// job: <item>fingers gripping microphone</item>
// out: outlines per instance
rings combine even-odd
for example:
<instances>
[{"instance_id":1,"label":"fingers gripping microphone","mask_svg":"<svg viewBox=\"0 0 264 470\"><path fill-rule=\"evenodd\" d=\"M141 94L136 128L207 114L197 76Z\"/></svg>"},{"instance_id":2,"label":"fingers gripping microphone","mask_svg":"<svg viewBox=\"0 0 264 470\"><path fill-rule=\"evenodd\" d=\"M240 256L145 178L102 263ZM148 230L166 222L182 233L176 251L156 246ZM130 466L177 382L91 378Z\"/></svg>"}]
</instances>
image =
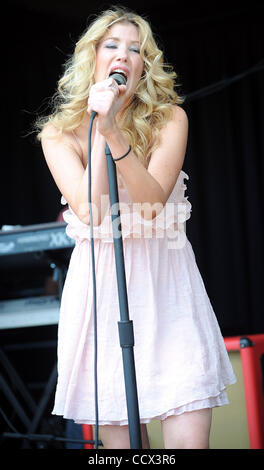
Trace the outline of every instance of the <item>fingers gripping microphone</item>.
<instances>
[{"instance_id":1,"label":"fingers gripping microphone","mask_svg":"<svg viewBox=\"0 0 264 470\"><path fill-rule=\"evenodd\" d=\"M113 78L119 86L120 85L126 85L127 80L126 77L122 74L117 72L113 72L115 73L110 74L108 78ZM97 113L94 111L93 110L91 114L92 120L93 120Z\"/></svg>"}]
</instances>

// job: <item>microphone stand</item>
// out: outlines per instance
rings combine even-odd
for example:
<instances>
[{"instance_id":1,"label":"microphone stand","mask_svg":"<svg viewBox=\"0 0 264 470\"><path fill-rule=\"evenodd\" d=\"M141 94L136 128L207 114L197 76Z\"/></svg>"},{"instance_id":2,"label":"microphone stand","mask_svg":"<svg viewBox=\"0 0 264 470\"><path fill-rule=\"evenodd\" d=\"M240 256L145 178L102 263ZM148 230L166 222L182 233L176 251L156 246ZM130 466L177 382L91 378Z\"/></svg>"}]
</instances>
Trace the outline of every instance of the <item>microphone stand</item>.
<instances>
[{"instance_id":1,"label":"microphone stand","mask_svg":"<svg viewBox=\"0 0 264 470\"><path fill-rule=\"evenodd\" d=\"M128 418L130 442L131 449L142 449L137 389L133 347L134 343L133 323L129 318L127 291L123 250L123 244L119 205L119 201L116 171L116 167L109 148L106 142L105 152L107 160L107 164L112 223L113 235L118 291L120 314L120 320L118 324L120 345L122 349L123 367L125 384ZM117 214L113 212L112 207L118 208ZM116 218L119 218L119 224L115 223Z\"/></svg>"}]
</instances>

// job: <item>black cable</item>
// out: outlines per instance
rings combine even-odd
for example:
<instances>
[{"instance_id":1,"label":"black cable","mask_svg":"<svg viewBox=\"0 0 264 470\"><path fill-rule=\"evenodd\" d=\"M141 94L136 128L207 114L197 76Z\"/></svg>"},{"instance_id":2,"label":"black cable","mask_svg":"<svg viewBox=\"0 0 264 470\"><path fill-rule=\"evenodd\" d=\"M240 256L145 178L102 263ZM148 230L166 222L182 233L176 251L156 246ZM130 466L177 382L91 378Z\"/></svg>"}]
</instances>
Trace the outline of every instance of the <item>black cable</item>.
<instances>
[{"instance_id":1,"label":"black cable","mask_svg":"<svg viewBox=\"0 0 264 470\"><path fill-rule=\"evenodd\" d=\"M224 79L202 88L196 91L190 93L186 95L186 101L190 102L195 100L215 93L227 87L231 84L251 74L259 71L264 69L264 63L262 59L260 62L245 71L238 74L232 77Z\"/></svg>"},{"instance_id":2,"label":"black cable","mask_svg":"<svg viewBox=\"0 0 264 470\"><path fill-rule=\"evenodd\" d=\"M94 445L95 449L98 449L98 395L97 372L97 317L96 302L97 304L96 295L96 286L95 271L94 248L93 223L92 209L91 204L91 140L91 135L93 123L96 113L92 112L89 125L88 144L88 196L90 223L90 231L91 253L92 268L93 286L93 308L94 330L94 385L95 407L95 434L94 439L95 443Z\"/></svg>"},{"instance_id":3,"label":"black cable","mask_svg":"<svg viewBox=\"0 0 264 470\"><path fill-rule=\"evenodd\" d=\"M97 302L96 293L95 265L94 248L93 223L93 219L91 203L92 203L91 198L91 136L93 123L96 113L92 112L90 120L88 138L88 195L89 213L91 248L92 276L93 280L93 309L94 331L94 385L95 407L95 425L94 448L98 450L98 445L102 444L98 437L98 394L97 371L97 311L96 306ZM13 427L11 422L8 419L0 407L0 412L10 428L18 435L19 435L18 431ZM48 437L51 439L54 439L53 435ZM29 439L32 438L31 435L27 435Z\"/></svg>"}]
</instances>

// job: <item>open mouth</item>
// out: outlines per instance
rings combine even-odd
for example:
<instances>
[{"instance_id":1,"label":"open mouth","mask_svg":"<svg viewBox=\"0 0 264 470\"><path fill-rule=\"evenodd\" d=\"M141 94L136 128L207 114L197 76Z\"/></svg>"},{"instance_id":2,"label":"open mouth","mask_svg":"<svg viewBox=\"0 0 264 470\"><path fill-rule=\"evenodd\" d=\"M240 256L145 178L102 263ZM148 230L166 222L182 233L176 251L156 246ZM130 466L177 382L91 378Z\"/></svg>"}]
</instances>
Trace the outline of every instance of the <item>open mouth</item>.
<instances>
[{"instance_id":1,"label":"open mouth","mask_svg":"<svg viewBox=\"0 0 264 470\"><path fill-rule=\"evenodd\" d=\"M116 69L111 70L110 75L108 76L110 76L116 73L122 75L125 79L126 82L128 78L128 75L124 70L119 68L114 68Z\"/></svg>"}]
</instances>

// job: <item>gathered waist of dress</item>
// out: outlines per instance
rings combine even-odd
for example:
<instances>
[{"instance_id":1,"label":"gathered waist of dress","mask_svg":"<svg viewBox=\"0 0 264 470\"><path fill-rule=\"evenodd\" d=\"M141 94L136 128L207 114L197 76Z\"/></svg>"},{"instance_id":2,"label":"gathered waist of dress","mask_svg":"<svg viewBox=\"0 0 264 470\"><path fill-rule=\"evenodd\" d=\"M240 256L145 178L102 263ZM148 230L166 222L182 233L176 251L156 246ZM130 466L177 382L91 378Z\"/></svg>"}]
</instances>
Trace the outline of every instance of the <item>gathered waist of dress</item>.
<instances>
[{"instance_id":1,"label":"gathered waist of dress","mask_svg":"<svg viewBox=\"0 0 264 470\"><path fill-rule=\"evenodd\" d=\"M191 217L191 205L184 193L185 193L186 186L183 181L184 178L190 179L182 170L174 188L166 204L159 212L157 216L150 220L144 218L144 208L149 210L149 204L144 205L132 203L125 187L119 188L119 203L114 207L109 205L109 208L100 225L93 225L93 238L101 240L105 242L113 242L113 236L125 238L165 238L174 239L185 232L185 222ZM90 225L86 224L80 220L70 207L63 214L64 219L67 224L66 231L68 236L77 240L87 239L91 239L91 230ZM114 219L115 226L113 231L112 215L118 216Z\"/></svg>"}]
</instances>

